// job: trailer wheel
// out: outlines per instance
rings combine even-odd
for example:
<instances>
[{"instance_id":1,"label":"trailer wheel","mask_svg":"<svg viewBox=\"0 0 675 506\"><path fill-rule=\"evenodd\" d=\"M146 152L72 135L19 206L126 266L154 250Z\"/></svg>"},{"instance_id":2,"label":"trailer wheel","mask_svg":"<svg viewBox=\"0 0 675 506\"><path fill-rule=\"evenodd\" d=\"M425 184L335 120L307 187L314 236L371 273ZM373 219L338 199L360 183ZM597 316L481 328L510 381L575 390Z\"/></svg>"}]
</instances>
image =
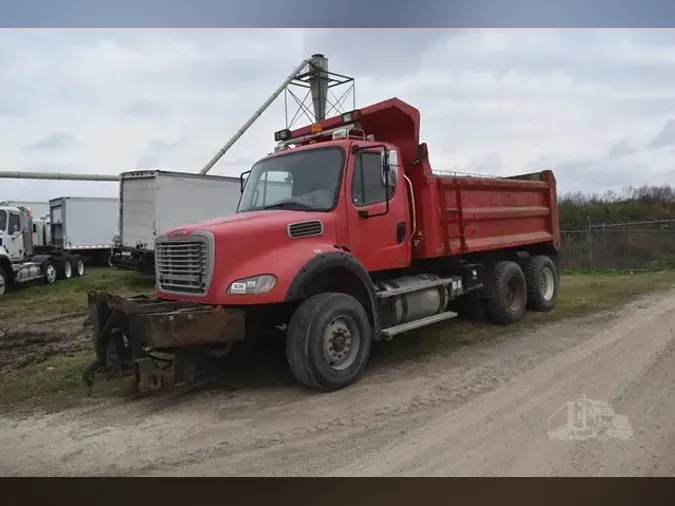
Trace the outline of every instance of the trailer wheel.
<instances>
[{"instance_id":1,"label":"trailer wheel","mask_svg":"<svg viewBox=\"0 0 675 506\"><path fill-rule=\"evenodd\" d=\"M559 279L556 267L553 261L550 257L544 255L531 257L525 266L525 274L527 282L527 308L536 311L547 312L552 310L556 304L559 285Z\"/></svg>"},{"instance_id":2,"label":"trailer wheel","mask_svg":"<svg viewBox=\"0 0 675 506\"><path fill-rule=\"evenodd\" d=\"M522 319L525 313L527 306L527 285L524 273L517 263L510 261L504 261L497 264L494 271L493 291L490 297L486 299L487 305L487 313L491 321L495 323L506 324L516 323Z\"/></svg>"},{"instance_id":3,"label":"trailer wheel","mask_svg":"<svg viewBox=\"0 0 675 506\"><path fill-rule=\"evenodd\" d=\"M52 260L46 260L44 264L44 270L43 279L45 283L50 285L55 283L57 279L58 275L56 266Z\"/></svg>"},{"instance_id":4,"label":"trailer wheel","mask_svg":"<svg viewBox=\"0 0 675 506\"><path fill-rule=\"evenodd\" d=\"M85 264L83 258L79 255L74 255L73 258L73 263L75 267L74 273L76 277L80 277L84 276L85 272Z\"/></svg>"},{"instance_id":5,"label":"trailer wheel","mask_svg":"<svg viewBox=\"0 0 675 506\"><path fill-rule=\"evenodd\" d=\"M357 379L367 363L370 353L372 330L365 310L355 298L342 293L322 293L310 297L302 302L290 320L286 340L286 351L288 363L295 378L306 386L325 391L333 391L346 387Z\"/></svg>"},{"instance_id":6,"label":"trailer wheel","mask_svg":"<svg viewBox=\"0 0 675 506\"><path fill-rule=\"evenodd\" d=\"M6 292L9 284L8 281L7 277L2 266L0 264L0 296L3 296Z\"/></svg>"}]
</instances>

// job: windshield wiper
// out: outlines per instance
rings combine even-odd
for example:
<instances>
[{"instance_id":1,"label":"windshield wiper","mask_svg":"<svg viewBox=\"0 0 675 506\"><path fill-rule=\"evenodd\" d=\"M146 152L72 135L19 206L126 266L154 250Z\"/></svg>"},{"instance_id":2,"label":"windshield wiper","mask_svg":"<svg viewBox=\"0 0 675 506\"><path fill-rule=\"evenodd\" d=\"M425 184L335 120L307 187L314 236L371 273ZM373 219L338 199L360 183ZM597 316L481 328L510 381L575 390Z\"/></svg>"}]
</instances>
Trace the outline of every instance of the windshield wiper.
<instances>
[{"instance_id":1,"label":"windshield wiper","mask_svg":"<svg viewBox=\"0 0 675 506\"><path fill-rule=\"evenodd\" d=\"M310 206L302 203L295 200L284 200L268 205L261 208L265 210L280 208L285 208L297 210L302 211L311 211L313 208Z\"/></svg>"}]
</instances>

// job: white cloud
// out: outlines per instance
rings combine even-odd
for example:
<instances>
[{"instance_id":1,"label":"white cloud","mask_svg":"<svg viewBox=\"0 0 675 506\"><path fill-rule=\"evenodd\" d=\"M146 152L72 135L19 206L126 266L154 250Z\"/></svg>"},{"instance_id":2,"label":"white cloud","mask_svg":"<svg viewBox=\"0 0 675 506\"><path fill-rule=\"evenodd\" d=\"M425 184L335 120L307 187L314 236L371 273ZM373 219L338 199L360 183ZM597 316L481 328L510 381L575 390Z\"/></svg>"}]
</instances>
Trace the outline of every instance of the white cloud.
<instances>
[{"instance_id":1,"label":"white cloud","mask_svg":"<svg viewBox=\"0 0 675 506\"><path fill-rule=\"evenodd\" d=\"M563 190L620 189L624 184L675 183L675 169L670 162L675 139L671 131L675 113L675 34L638 31L539 30L449 31L188 30L117 31L0 31L0 132L2 140L2 170L112 173L155 166L170 170L198 171L272 92L300 59L320 51L329 57L331 70L356 77L357 107L396 95L422 110L422 135L428 143L435 168L503 174L553 167ZM211 172L235 175L271 150L273 132L284 126L284 103L280 98ZM117 195L116 184L1 180L0 199L45 199L63 195Z\"/></svg>"}]
</instances>

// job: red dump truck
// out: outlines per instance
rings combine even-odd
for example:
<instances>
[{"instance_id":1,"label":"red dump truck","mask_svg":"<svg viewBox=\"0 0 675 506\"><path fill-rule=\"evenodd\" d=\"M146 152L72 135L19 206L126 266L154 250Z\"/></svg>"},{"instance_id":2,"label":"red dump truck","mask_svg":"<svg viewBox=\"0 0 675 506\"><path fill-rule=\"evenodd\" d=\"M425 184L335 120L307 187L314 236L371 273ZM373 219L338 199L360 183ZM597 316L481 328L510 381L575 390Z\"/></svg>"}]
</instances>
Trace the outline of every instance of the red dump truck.
<instances>
[{"instance_id":1,"label":"red dump truck","mask_svg":"<svg viewBox=\"0 0 675 506\"><path fill-rule=\"evenodd\" d=\"M95 335L97 360L85 371L84 379L90 386L96 371L111 370L134 376L140 391L191 381L202 358L213 352L225 352L236 342L271 330L285 336L288 363L296 379L308 387L328 391L343 388L358 379L368 360L372 342L461 315L483 314L489 321L506 325L520 321L526 310L549 311L555 306L559 283L557 262L560 240L555 177L550 170L504 178L446 177L433 174L426 145L419 140L420 114L416 107L394 98L292 131L275 132L276 149L241 176L242 192L236 215L173 228L156 239L156 299L140 297L124 298L110 293L90 292L88 299Z\"/></svg>"}]
</instances>

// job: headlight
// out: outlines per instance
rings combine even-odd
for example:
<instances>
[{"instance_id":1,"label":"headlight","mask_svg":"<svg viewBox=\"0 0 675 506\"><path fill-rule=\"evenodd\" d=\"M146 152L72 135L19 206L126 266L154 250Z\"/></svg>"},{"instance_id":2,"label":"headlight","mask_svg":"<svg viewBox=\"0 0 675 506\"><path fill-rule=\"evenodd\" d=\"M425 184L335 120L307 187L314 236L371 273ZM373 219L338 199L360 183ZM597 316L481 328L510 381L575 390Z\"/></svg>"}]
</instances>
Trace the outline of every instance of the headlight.
<instances>
[{"instance_id":1,"label":"headlight","mask_svg":"<svg viewBox=\"0 0 675 506\"><path fill-rule=\"evenodd\" d=\"M238 295L259 294L266 293L273 289L276 283L276 277L268 274L264 274L235 281L227 288L227 294Z\"/></svg>"}]
</instances>

